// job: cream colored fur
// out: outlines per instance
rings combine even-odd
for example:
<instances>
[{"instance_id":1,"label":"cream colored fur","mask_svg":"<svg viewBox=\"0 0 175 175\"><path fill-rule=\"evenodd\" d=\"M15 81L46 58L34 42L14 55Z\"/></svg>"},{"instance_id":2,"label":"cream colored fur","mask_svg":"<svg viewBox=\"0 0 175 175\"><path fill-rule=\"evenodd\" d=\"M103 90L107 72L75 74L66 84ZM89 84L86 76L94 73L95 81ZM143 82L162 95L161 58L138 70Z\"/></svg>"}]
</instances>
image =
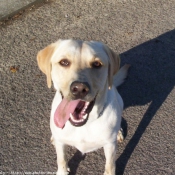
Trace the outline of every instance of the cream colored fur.
<instances>
[{"instance_id":1,"label":"cream colored fur","mask_svg":"<svg viewBox=\"0 0 175 175\"><path fill-rule=\"evenodd\" d=\"M40 69L46 74L48 87L51 87L51 81L56 89L56 93L52 103L50 122L50 126L52 134L52 138L51 139L55 147L57 154L57 158L58 168L57 175L66 175L70 172L67 166L67 161L65 158L65 146L68 145L73 146L83 153L86 153L103 147L106 159L106 162L104 175L115 175L115 165L117 146L117 139L122 142L123 137L120 131L121 118L123 109L123 101L116 88L119 85L123 82L127 75L128 64L126 65L119 70L120 64L120 57L107 46L99 42L90 41L92 42L69 40L59 40L59 41L48 46L39 52L37 58ZM97 96L94 106L91 112L90 112L88 120L86 124L80 127L74 127L68 120L63 129L57 127L54 122L54 114L57 107L62 100L62 96L71 99L70 86L73 81L89 82L90 87L90 91L85 98L86 101L92 101ZM102 63L102 67L98 69L92 68L91 63L95 61ZM69 60L71 66L65 67L61 66L60 62L65 59ZM60 93L61 90L62 95Z\"/></svg>"}]
</instances>

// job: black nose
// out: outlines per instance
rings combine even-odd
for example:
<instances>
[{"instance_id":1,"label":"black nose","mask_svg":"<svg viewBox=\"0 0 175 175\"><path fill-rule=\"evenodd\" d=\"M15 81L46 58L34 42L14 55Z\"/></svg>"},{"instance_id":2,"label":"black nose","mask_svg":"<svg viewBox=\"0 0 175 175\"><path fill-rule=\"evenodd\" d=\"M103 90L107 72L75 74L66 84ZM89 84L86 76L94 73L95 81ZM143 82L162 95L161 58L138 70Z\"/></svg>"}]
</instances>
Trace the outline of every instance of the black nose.
<instances>
[{"instance_id":1,"label":"black nose","mask_svg":"<svg viewBox=\"0 0 175 175\"><path fill-rule=\"evenodd\" d=\"M83 98L88 94L89 90L89 86L87 82L78 82L76 81L72 83L70 87L70 90L72 94L75 98Z\"/></svg>"}]
</instances>

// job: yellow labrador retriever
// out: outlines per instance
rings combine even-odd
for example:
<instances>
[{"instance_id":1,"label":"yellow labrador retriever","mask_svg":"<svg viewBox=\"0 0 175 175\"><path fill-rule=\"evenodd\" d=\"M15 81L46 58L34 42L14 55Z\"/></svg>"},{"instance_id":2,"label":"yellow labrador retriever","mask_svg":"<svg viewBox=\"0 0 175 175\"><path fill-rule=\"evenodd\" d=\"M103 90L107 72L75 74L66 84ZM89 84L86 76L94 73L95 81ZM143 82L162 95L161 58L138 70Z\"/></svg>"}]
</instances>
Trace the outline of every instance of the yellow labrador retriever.
<instances>
[{"instance_id":1,"label":"yellow labrador retriever","mask_svg":"<svg viewBox=\"0 0 175 175\"><path fill-rule=\"evenodd\" d=\"M69 174L69 169L67 165L67 161L65 159L65 146L67 145L74 146L83 153L86 153L97 149L103 147L106 159L106 162L104 175L115 175L115 164L117 145L117 139L122 141L123 137L120 131L121 118L123 107L123 101L116 88L119 85L123 82L127 75L128 65L123 66L119 71L120 65L120 60L119 56L103 43L92 41L60 40L48 46L39 52L37 56L38 65L42 72L46 74L48 87L51 88L51 82L53 82L56 92L52 105L50 121L50 126L52 134L52 138L51 139L56 148L58 168L57 175L65 175Z\"/></svg>"}]
</instances>

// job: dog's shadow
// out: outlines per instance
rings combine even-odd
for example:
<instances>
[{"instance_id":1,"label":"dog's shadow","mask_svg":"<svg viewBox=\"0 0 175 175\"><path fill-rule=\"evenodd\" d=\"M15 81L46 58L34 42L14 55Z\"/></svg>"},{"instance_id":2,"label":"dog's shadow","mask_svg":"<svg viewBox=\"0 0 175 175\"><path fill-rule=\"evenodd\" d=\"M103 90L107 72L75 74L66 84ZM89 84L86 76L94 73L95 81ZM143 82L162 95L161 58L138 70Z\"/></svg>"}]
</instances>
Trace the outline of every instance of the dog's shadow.
<instances>
[{"instance_id":1,"label":"dog's shadow","mask_svg":"<svg viewBox=\"0 0 175 175\"><path fill-rule=\"evenodd\" d=\"M125 52L120 55L122 61L122 65L127 64L131 65L128 78L126 82L120 87L119 86L119 91L124 101L125 109L131 106L137 106L144 105L150 103L149 107L143 116L141 121L138 126L134 134L123 151L123 152L117 160L116 163L116 175L123 175L126 165L134 150L142 136L155 114L167 97L172 90L175 84L175 30L172 30L158 37L146 42L131 49ZM69 162L71 169L75 171L70 173L72 175L76 175L76 170L79 164L84 158L78 150ZM124 119L122 123L126 135L127 123Z\"/></svg>"},{"instance_id":2,"label":"dog's shadow","mask_svg":"<svg viewBox=\"0 0 175 175\"><path fill-rule=\"evenodd\" d=\"M80 162L85 159L86 155L85 153L83 156L81 152L77 150L73 157L71 159L68 164L71 170L72 171L68 174L71 175L75 175Z\"/></svg>"},{"instance_id":3,"label":"dog's shadow","mask_svg":"<svg viewBox=\"0 0 175 175\"><path fill-rule=\"evenodd\" d=\"M116 174L123 175L126 165L134 150L146 129L157 111L175 86L175 30L172 30L151 40L133 48L128 51L121 54L122 64L131 64L131 67L127 81L120 87L119 86L119 91L124 101L125 109L131 106L150 104L147 110L143 116L134 134L123 151L123 152L117 160L116 163Z\"/></svg>"}]
</instances>

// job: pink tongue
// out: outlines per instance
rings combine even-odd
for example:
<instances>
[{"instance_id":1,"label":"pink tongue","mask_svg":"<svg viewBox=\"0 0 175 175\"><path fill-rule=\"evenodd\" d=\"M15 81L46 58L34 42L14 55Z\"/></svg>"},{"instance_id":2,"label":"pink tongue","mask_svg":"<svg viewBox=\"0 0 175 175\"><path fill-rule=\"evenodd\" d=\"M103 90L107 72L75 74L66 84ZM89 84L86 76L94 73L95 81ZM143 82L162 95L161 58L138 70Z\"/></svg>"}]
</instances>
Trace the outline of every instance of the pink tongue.
<instances>
[{"instance_id":1,"label":"pink tongue","mask_svg":"<svg viewBox=\"0 0 175 175\"><path fill-rule=\"evenodd\" d=\"M73 113L76 107L81 100L80 99L76 100L68 101L68 100L64 98L58 106L55 112L54 117L54 121L57 127L62 128L63 128L65 124L70 117L70 113Z\"/></svg>"}]
</instances>

